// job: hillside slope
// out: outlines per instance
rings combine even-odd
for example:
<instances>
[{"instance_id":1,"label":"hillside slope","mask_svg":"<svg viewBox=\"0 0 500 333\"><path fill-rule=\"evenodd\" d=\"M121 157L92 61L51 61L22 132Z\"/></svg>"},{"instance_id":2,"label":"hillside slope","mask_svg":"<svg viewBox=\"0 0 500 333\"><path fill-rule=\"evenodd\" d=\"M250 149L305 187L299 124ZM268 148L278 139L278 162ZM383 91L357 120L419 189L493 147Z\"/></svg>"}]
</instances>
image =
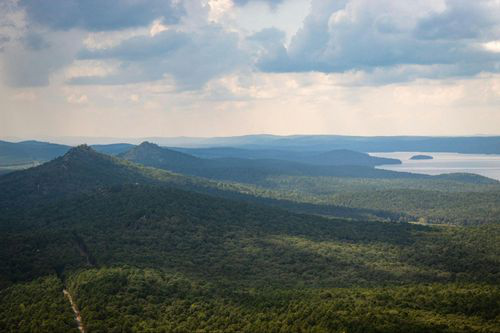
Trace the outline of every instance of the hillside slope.
<instances>
[{"instance_id":1,"label":"hillside slope","mask_svg":"<svg viewBox=\"0 0 500 333\"><path fill-rule=\"evenodd\" d=\"M176 188L196 179L140 167L118 159L100 154L85 146L70 150L66 155L39 167L0 177L3 193L0 220L0 328L4 331L28 331L37 324L40 331L68 331L69 311L61 309L64 299L55 292L63 286L70 291L80 310L84 325L89 332L130 331L166 331L189 332L198 330L227 332L278 331L371 331L398 332L402 327L411 328L416 332L457 331L465 322L470 332L491 331L496 327L500 255L496 240L500 231L496 225L480 228L436 228L403 223L389 223L332 219L293 213L284 210L215 197ZM406 312L404 317L393 315L395 308ZM460 304L476 304L472 310ZM17 201L22 210L11 209ZM33 297L28 307L25 297ZM322 314L313 320L312 313Z\"/></svg>"},{"instance_id":2,"label":"hillside slope","mask_svg":"<svg viewBox=\"0 0 500 333\"><path fill-rule=\"evenodd\" d=\"M234 158L257 159L276 159L316 165L345 166L357 165L358 166L374 166L386 164L401 164L400 160L388 158L373 157L367 154L345 149L340 149L324 151L310 151L308 148L300 151L272 149L247 149L227 147L216 147L214 148L172 148L175 150L203 158Z\"/></svg>"},{"instance_id":3,"label":"hillside slope","mask_svg":"<svg viewBox=\"0 0 500 333\"><path fill-rule=\"evenodd\" d=\"M302 163L295 161L275 158L261 159L254 159L234 157L212 158L201 158L146 142L125 153L118 156L130 161L148 166L201 177L249 183L258 184L270 176L281 175L291 175L326 176L382 178L423 178L427 176L407 173L402 173L376 169L363 165L329 165L328 160L332 158L331 154L315 155L317 159L323 161L317 165ZM358 155L354 152L349 152L344 155ZM334 154L336 158L343 159Z\"/></svg>"},{"instance_id":4,"label":"hillside slope","mask_svg":"<svg viewBox=\"0 0 500 333\"><path fill-rule=\"evenodd\" d=\"M18 293L53 299L53 286L57 285L50 277L59 276L72 294L82 314L84 325L92 332L130 329L136 332L161 329L183 332L202 330L222 332L283 329L289 331L350 327L367 332L376 327L386 327L385 332L396 332L402 327L414 327L416 318L427 318L418 332L427 332L440 327L452 330L464 322L473 327L472 332L495 327L495 297L498 293L499 253L494 241L499 228L443 229L407 224L335 220L312 216L292 214L287 211L231 201L172 188L130 184L97 187L70 198L34 206L20 216L0 216L0 283L0 328L23 327L39 317L40 310L45 308L46 321L66 325L66 320L59 321L58 307L36 301L26 312L27 317L16 316L12 311L20 308ZM324 313L337 311L337 321L309 321L309 312L285 307L283 302ZM401 302L409 315L398 320L383 309L397 309ZM363 307L346 317L341 310L373 297ZM282 319L282 315L295 317L300 326L292 330ZM469 310L457 304L473 301L484 306ZM422 293L429 299L436 293L442 293L447 299L422 301ZM200 320L201 312L210 314L210 320ZM422 289L421 283L434 285L431 290ZM380 318L376 322L366 319L366 314ZM473 291L477 299L465 298Z\"/></svg>"}]
</instances>

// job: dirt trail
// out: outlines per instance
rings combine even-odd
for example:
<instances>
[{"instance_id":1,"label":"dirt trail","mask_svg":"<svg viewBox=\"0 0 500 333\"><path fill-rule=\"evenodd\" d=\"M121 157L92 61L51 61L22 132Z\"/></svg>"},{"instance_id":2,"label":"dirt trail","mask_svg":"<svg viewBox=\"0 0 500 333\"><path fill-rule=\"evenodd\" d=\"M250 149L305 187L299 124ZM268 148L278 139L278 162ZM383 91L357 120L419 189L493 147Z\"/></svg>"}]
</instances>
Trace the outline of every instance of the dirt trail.
<instances>
[{"instance_id":1,"label":"dirt trail","mask_svg":"<svg viewBox=\"0 0 500 333\"><path fill-rule=\"evenodd\" d=\"M85 331L80 313L75 303L74 302L72 297L69 292L65 289L63 289L63 292L64 294L68 299L71 305L73 311L75 315L75 319L78 325L78 329L79 329L81 333L85 333Z\"/></svg>"}]
</instances>

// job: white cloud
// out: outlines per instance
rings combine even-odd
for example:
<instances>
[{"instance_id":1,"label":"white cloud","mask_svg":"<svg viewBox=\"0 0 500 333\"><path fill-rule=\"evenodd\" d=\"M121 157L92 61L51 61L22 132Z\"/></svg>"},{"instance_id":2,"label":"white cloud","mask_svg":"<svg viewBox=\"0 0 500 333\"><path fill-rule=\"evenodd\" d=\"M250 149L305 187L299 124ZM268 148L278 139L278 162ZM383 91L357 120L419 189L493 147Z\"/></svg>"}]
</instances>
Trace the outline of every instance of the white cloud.
<instances>
[{"instance_id":1,"label":"white cloud","mask_svg":"<svg viewBox=\"0 0 500 333\"><path fill-rule=\"evenodd\" d=\"M169 28L160 21L161 20L158 20L154 21L151 27L149 32L151 36L154 36L161 32L162 32L168 29Z\"/></svg>"},{"instance_id":2,"label":"white cloud","mask_svg":"<svg viewBox=\"0 0 500 333\"><path fill-rule=\"evenodd\" d=\"M496 40L498 41L492 41L485 43L482 44L483 47L488 51L496 53L500 53L500 40Z\"/></svg>"},{"instance_id":3,"label":"white cloud","mask_svg":"<svg viewBox=\"0 0 500 333\"><path fill-rule=\"evenodd\" d=\"M84 104L88 103L89 99L88 99L87 95L72 94L68 96L66 100L70 103L73 104Z\"/></svg>"}]
</instances>

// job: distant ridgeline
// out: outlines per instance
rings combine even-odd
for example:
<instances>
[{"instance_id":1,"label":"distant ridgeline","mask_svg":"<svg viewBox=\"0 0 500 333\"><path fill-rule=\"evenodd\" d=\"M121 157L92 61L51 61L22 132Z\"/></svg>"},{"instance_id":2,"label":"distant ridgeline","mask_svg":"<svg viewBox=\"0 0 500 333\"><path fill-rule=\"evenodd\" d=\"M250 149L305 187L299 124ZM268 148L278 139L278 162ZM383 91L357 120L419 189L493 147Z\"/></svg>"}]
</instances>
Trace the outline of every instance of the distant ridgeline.
<instances>
[{"instance_id":1,"label":"distant ridgeline","mask_svg":"<svg viewBox=\"0 0 500 333\"><path fill-rule=\"evenodd\" d=\"M250 135L249 136L218 138L154 138L153 141L165 146L192 147L209 147L207 148L179 148L177 150L203 158L225 157L256 158L263 159L280 159L304 162L304 158L316 164L332 164L328 160L328 151L344 150L358 152L388 152L405 151L475 153L500 154L500 137L413 137L409 136L365 137L325 135L307 135L285 136L261 135ZM17 143L0 141L0 165L26 163L33 161L47 161L66 153L72 147L35 141L25 141ZM115 155L128 151L134 145L122 143L121 144L93 145L92 147L100 152ZM327 156L321 156L325 152Z\"/></svg>"},{"instance_id":2,"label":"distant ridgeline","mask_svg":"<svg viewBox=\"0 0 500 333\"><path fill-rule=\"evenodd\" d=\"M377 170L372 167L379 160L343 151L344 156L363 160L369 165L315 164L310 160L332 161L332 155L303 153L303 160L241 157L202 158L143 142L123 153L118 146L113 152L119 156L104 155L87 146L79 146L42 165L0 176L0 332L79 332L70 305L62 292L63 288L71 294L87 332L466 332L498 332L500 314L499 183L484 177L466 174L428 176ZM456 224L452 228L425 224L429 222Z\"/></svg>"},{"instance_id":3,"label":"distant ridgeline","mask_svg":"<svg viewBox=\"0 0 500 333\"><path fill-rule=\"evenodd\" d=\"M302 151L306 150L319 151L326 151L338 149L345 149L362 152L398 152L407 151L430 152L440 152L500 154L500 136L450 137L399 136L385 136L371 137L327 135L299 135L285 136L263 135L248 135L248 136L213 138L155 138L154 141L165 146L200 147L234 147L252 149L273 149Z\"/></svg>"},{"instance_id":4,"label":"distant ridgeline","mask_svg":"<svg viewBox=\"0 0 500 333\"><path fill-rule=\"evenodd\" d=\"M24 164L30 164L34 161L41 162L45 162L63 155L71 149L71 146L35 141L24 141L16 143L0 141L0 166L6 166ZM110 144L108 145L97 145L91 146L97 151L112 155L118 154L130 149L134 145L128 144Z\"/></svg>"},{"instance_id":5,"label":"distant ridgeline","mask_svg":"<svg viewBox=\"0 0 500 333\"><path fill-rule=\"evenodd\" d=\"M402 162L395 159L372 157L367 154L343 150L311 154L305 154L282 152L277 152L257 158L226 157L216 158L204 158L198 157L170 149L160 147L151 143L145 142L118 156L127 160L148 166L196 176L254 183L273 175L301 175L328 176L356 174L360 170L368 175L372 173L382 173L370 167L383 164L397 164ZM271 158L272 154L276 157Z\"/></svg>"}]
</instances>

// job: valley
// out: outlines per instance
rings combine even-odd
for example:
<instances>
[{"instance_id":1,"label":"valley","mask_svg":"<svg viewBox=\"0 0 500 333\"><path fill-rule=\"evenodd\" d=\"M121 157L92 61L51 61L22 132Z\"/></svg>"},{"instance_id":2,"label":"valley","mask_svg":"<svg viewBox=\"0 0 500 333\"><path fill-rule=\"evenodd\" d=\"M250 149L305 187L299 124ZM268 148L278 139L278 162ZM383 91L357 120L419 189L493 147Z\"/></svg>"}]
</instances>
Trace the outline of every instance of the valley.
<instances>
[{"instance_id":1,"label":"valley","mask_svg":"<svg viewBox=\"0 0 500 333\"><path fill-rule=\"evenodd\" d=\"M500 0L383 1L349 0L0 0L0 333L500 333Z\"/></svg>"},{"instance_id":2,"label":"valley","mask_svg":"<svg viewBox=\"0 0 500 333\"><path fill-rule=\"evenodd\" d=\"M366 166L300 164L266 160L226 159L204 159L166 149L148 143L133 147L128 153L112 156L99 153L89 146L73 147L64 155L42 165L0 176L0 258L3 264L0 270L0 329L7 332L42 325L48 320L55 330L96 332L129 331L187 332L194 331L310 331L399 332L402 326L413 332L498 332L500 237L498 215L500 186L497 180L466 174L430 176L379 170ZM81 315L80 326L76 324L73 310L63 296L63 284ZM32 314L29 321L19 321L12 311L21 307ZM35 299L28 308L23 296Z\"/></svg>"}]
</instances>

